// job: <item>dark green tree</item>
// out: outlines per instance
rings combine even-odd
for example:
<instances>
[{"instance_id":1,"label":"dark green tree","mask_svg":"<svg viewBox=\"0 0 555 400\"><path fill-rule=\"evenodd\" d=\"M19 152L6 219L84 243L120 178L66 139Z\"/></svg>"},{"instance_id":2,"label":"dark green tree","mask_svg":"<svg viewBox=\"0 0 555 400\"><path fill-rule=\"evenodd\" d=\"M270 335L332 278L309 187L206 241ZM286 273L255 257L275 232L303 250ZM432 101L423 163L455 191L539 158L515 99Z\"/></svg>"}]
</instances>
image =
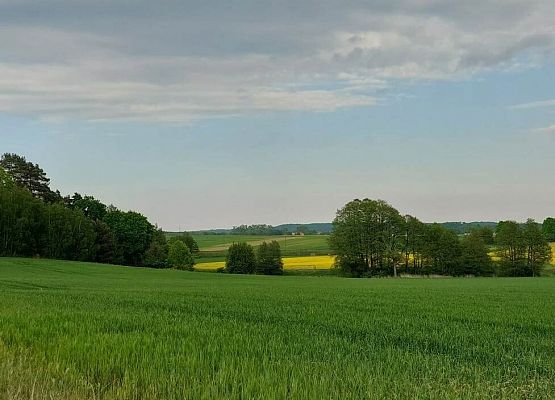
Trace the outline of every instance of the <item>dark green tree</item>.
<instances>
[{"instance_id":1,"label":"dark green tree","mask_svg":"<svg viewBox=\"0 0 555 400\"><path fill-rule=\"evenodd\" d=\"M169 246L164 232L160 229L155 230L149 247L145 254L144 263L145 266L155 268L166 268L168 265L168 256Z\"/></svg>"},{"instance_id":2,"label":"dark green tree","mask_svg":"<svg viewBox=\"0 0 555 400\"><path fill-rule=\"evenodd\" d=\"M257 261L256 272L260 274L273 275L279 275L283 274L283 262L281 256L281 251L279 243L277 241L273 241L269 243L264 242L258 247L257 254Z\"/></svg>"},{"instance_id":3,"label":"dark green tree","mask_svg":"<svg viewBox=\"0 0 555 400\"><path fill-rule=\"evenodd\" d=\"M183 242L189 249L191 253L195 254L199 252L199 248L197 243L190 233L186 232L183 232L179 234L171 237L170 240L178 240Z\"/></svg>"},{"instance_id":4,"label":"dark green tree","mask_svg":"<svg viewBox=\"0 0 555 400\"><path fill-rule=\"evenodd\" d=\"M118 252L116 238L110 228L104 221L96 220L94 224L96 235L95 243L96 251L96 255L94 261L101 263L117 264L122 262L121 256Z\"/></svg>"},{"instance_id":5,"label":"dark green tree","mask_svg":"<svg viewBox=\"0 0 555 400\"><path fill-rule=\"evenodd\" d=\"M492 245L495 243L494 238L494 233L493 229L488 226L481 226L483 227L471 228L469 234L473 234L481 237L485 245L490 246L488 245Z\"/></svg>"},{"instance_id":6,"label":"dark green tree","mask_svg":"<svg viewBox=\"0 0 555 400\"><path fill-rule=\"evenodd\" d=\"M522 229L518 223L514 221L500 221L497 227L495 239L498 247L498 256L500 260L500 272L502 275L515 276L525 276L529 275L526 264L526 243Z\"/></svg>"},{"instance_id":7,"label":"dark green tree","mask_svg":"<svg viewBox=\"0 0 555 400\"><path fill-rule=\"evenodd\" d=\"M422 269L422 259L426 226L416 218L407 214L404 218L404 222L403 227L404 227L402 251L404 259L405 274L411 272L415 274L421 273Z\"/></svg>"},{"instance_id":8,"label":"dark green tree","mask_svg":"<svg viewBox=\"0 0 555 400\"><path fill-rule=\"evenodd\" d=\"M490 276L493 272L493 264L491 258L488 253L488 248L484 240L484 236L480 230L472 230L469 235L462 239L461 246L462 244L461 268L459 272L466 275L485 276Z\"/></svg>"},{"instance_id":9,"label":"dark green tree","mask_svg":"<svg viewBox=\"0 0 555 400\"><path fill-rule=\"evenodd\" d=\"M544 236L548 242L555 242L555 218L549 217L544 220L544 221L542 225L542 232Z\"/></svg>"},{"instance_id":10,"label":"dark green tree","mask_svg":"<svg viewBox=\"0 0 555 400\"><path fill-rule=\"evenodd\" d=\"M94 220L103 220L107 213L107 206L97 199L92 196L83 196L76 192L72 197L68 197L64 198L64 202L69 208L79 210L88 218Z\"/></svg>"},{"instance_id":11,"label":"dark green tree","mask_svg":"<svg viewBox=\"0 0 555 400\"><path fill-rule=\"evenodd\" d=\"M181 241L177 240L169 241L168 248L168 263L171 267L182 270L187 270L191 271L194 270L194 259L188 247Z\"/></svg>"},{"instance_id":12,"label":"dark green tree","mask_svg":"<svg viewBox=\"0 0 555 400\"><path fill-rule=\"evenodd\" d=\"M9 174L0 166L0 187L7 188L12 188L14 184L13 180Z\"/></svg>"},{"instance_id":13,"label":"dark green tree","mask_svg":"<svg viewBox=\"0 0 555 400\"><path fill-rule=\"evenodd\" d=\"M337 255L336 264L340 271L347 275L358 277L368 274L384 274L391 275L395 274L402 259L401 253L403 249L405 230L405 222L397 210L384 201L367 199L361 200L356 199L350 202L338 211L333 223L333 229L330 239L330 245Z\"/></svg>"},{"instance_id":14,"label":"dark green tree","mask_svg":"<svg viewBox=\"0 0 555 400\"><path fill-rule=\"evenodd\" d=\"M117 210L112 210L107 213L104 220L108 225L116 237L116 242L121 255L123 264L127 265L138 266L142 264L144 259L145 254L149 247L155 230L154 226L147 220L147 218L139 213L131 211L125 212Z\"/></svg>"},{"instance_id":15,"label":"dark green tree","mask_svg":"<svg viewBox=\"0 0 555 400\"><path fill-rule=\"evenodd\" d=\"M424 236L423 257L424 270L429 274L456 275L461 275L461 256L462 250L456 233L443 227L439 224L426 225Z\"/></svg>"},{"instance_id":16,"label":"dark green tree","mask_svg":"<svg viewBox=\"0 0 555 400\"><path fill-rule=\"evenodd\" d=\"M46 205L38 199L34 198L28 190L14 186L8 187L0 186L0 256L46 256L46 249L48 245L47 234Z\"/></svg>"},{"instance_id":17,"label":"dark green tree","mask_svg":"<svg viewBox=\"0 0 555 400\"><path fill-rule=\"evenodd\" d=\"M252 246L246 243L234 243L229 247L226 259L226 271L230 273L241 274L250 274L255 272L256 268L256 259L254 250Z\"/></svg>"},{"instance_id":18,"label":"dark green tree","mask_svg":"<svg viewBox=\"0 0 555 400\"><path fill-rule=\"evenodd\" d=\"M47 240L46 257L54 259L65 259L85 261L94 259L95 255L95 246L96 236L94 224L79 211L69 210L60 203L56 203L46 206L46 228Z\"/></svg>"},{"instance_id":19,"label":"dark green tree","mask_svg":"<svg viewBox=\"0 0 555 400\"><path fill-rule=\"evenodd\" d=\"M526 256L527 274L531 274L533 276L539 276L543 268L551 259L551 248L540 227L534 220L528 219L523 229L523 234L526 247Z\"/></svg>"}]
</instances>

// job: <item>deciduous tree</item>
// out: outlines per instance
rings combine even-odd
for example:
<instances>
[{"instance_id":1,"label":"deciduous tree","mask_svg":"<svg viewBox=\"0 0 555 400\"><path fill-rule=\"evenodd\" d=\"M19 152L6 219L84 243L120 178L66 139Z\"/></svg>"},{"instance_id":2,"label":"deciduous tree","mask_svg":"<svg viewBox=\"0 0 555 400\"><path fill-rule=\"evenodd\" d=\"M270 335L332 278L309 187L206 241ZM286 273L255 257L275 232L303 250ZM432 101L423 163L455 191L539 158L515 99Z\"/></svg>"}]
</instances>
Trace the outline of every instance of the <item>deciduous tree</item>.
<instances>
[{"instance_id":1,"label":"deciduous tree","mask_svg":"<svg viewBox=\"0 0 555 400\"><path fill-rule=\"evenodd\" d=\"M555 218L549 217L544 220L544 221L542 225L542 232L547 241L551 242L555 242Z\"/></svg>"},{"instance_id":2,"label":"deciduous tree","mask_svg":"<svg viewBox=\"0 0 555 400\"><path fill-rule=\"evenodd\" d=\"M155 230L154 226L150 224L147 218L139 213L131 211L125 212L117 210L113 210L107 213L104 220L115 234L117 245L121 253L123 263L127 265L138 266L142 264L145 253L149 247Z\"/></svg>"},{"instance_id":3,"label":"deciduous tree","mask_svg":"<svg viewBox=\"0 0 555 400\"><path fill-rule=\"evenodd\" d=\"M403 237L405 233L404 220L397 210L384 201L367 199L361 200L356 199L350 202L338 211L333 223L333 231L330 237L330 245L337 255L336 266L344 273L351 276L361 276L368 273L373 274L393 274L401 260L400 252L403 247Z\"/></svg>"},{"instance_id":4,"label":"deciduous tree","mask_svg":"<svg viewBox=\"0 0 555 400\"><path fill-rule=\"evenodd\" d=\"M533 276L540 275L542 270L545 265L551 258L551 249L547 240L543 234L539 225L532 219L528 219L523 229L523 234L526 247L526 256L527 272Z\"/></svg>"},{"instance_id":5,"label":"deciduous tree","mask_svg":"<svg viewBox=\"0 0 555 400\"><path fill-rule=\"evenodd\" d=\"M244 242L242 243L237 243L233 244L229 247L226 259L226 271L230 273L241 274L250 274L255 272L256 268L256 259L254 250L252 246Z\"/></svg>"},{"instance_id":6,"label":"deciduous tree","mask_svg":"<svg viewBox=\"0 0 555 400\"><path fill-rule=\"evenodd\" d=\"M168 257L169 245L166 239L164 232L160 229L156 229L154 233L149 247L145 254L144 261L144 265L148 267L157 268L166 268L168 265Z\"/></svg>"},{"instance_id":7,"label":"deciduous tree","mask_svg":"<svg viewBox=\"0 0 555 400\"><path fill-rule=\"evenodd\" d=\"M478 230L472 230L470 234L463 239L461 243L462 247L461 266L460 272L465 275L486 276L493 274L493 268L492 261L488 253L488 249L484 240L484 235Z\"/></svg>"},{"instance_id":8,"label":"deciduous tree","mask_svg":"<svg viewBox=\"0 0 555 400\"><path fill-rule=\"evenodd\" d=\"M170 240L177 240L181 241L189 248L190 252L194 254L199 252L199 248L197 243L190 233L186 232L183 232L178 235L172 236Z\"/></svg>"},{"instance_id":9,"label":"deciduous tree","mask_svg":"<svg viewBox=\"0 0 555 400\"><path fill-rule=\"evenodd\" d=\"M279 243L277 241L273 241L269 243L264 242L258 247L257 256L257 263L256 272L260 274L273 275L279 275L283 274L283 262L281 256L281 251Z\"/></svg>"}]
</instances>

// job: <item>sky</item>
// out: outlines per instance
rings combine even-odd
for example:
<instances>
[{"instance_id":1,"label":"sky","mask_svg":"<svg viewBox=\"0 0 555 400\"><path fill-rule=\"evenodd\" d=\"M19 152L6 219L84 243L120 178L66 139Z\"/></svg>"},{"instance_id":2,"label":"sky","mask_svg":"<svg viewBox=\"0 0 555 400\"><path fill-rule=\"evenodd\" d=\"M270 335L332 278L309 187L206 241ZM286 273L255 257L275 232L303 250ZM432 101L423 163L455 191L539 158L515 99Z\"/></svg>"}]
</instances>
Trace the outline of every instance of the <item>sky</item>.
<instances>
[{"instance_id":1,"label":"sky","mask_svg":"<svg viewBox=\"0 0 555 400\"><path fill-rule=\"evenodd\" d=\"M56 190L92 195L123 210L135 209L166 230L193 230L259 223L277 224L332 221L337 209L354 198L384 199L401 211L427 221L467 221L535 218L540 221L555 214L555 3L551 0L377 0L187 1L95 0L0 0L0 152L20 153L46 170Z\"/></svg>"}]
</instances>

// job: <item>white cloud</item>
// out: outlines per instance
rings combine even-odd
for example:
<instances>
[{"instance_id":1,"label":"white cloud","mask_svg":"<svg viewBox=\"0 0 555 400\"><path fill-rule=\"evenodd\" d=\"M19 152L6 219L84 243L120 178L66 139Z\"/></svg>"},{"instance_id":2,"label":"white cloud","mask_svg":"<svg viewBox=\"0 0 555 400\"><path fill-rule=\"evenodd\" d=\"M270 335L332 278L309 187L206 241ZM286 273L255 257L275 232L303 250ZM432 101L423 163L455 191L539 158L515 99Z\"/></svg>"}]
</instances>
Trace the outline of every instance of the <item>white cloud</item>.
<instances>
[{"instance_id":1,"label":"white cloud","mask_svg":"<svg viewBox=\"0 0 555 400\"><path fill-rule=\"evenodd\" d=\"M3 1L0 6L0 112L36 115L43 118L74 118L90 120L132 120L178 122L228 115L291 110L331 111L344 107L376 105L383 89L393 90L398 80L454 79L490 69L510 68L515 65L540 63L555 51L555 4L550 0L470 0L463 2L440 2L433 0L399 0L369 5L364 1L343 2L332 0L316 3L309 1L285 1L271 6L262 2L245 2L231 7L230 3L198 2L159 3L147 1L128 2L56 1L52 2ZM541 105L519 105L515 108L528 108Z\"/></svg>"},{"instance_id":2,"label":"white cloud","mask_svg":"<svg viewBox=\"0 0 555 400\"><path fill-rule=\"evenodd\" d=\"M540 108L551 107L555 107L555 100L543 100L541 101L537 101L519 104L513 106L510 108L517 109L529 109Z\"/></svg>"},{"instance_id":3,"label":"white cloud","mask_svg":"<svg viewBox=\"0 0 555 400\"><path fill-rule=\"evenodd\" d=\"M536 129L533 131L537 133L548 134L555 134L555 124L553 125L541 128Z\"/></svg>"}]
</instances>

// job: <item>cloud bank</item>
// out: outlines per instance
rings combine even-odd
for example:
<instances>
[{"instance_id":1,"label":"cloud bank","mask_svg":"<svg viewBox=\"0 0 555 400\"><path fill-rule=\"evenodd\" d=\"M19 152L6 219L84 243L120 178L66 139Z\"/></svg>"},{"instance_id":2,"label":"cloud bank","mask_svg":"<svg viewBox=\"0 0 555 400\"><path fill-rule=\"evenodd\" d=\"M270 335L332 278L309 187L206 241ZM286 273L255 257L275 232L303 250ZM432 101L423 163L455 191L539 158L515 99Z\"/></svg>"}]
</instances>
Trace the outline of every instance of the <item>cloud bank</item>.
<instances>
[{"instance_id":1,"label":"cloud bank","mask_svg":"<svg viewBox=\"0 0 555 400\"><path fill-rule=\"evenodd\" d=\"M340 108L372 106L379 102L384 92L393 89L398 82L462 78L486 70L536 65L553 56L555 48L555 3L551 0L472 0L452 2L433 0L348 1L340 0L264 2L249 0L239 2L205 1L58 0L54 1L0 0L0 112L38 116L45 119L132 120L155 122L186 122L204 118L278 111L332 111Z\"/></svg>"}]
</instances>

